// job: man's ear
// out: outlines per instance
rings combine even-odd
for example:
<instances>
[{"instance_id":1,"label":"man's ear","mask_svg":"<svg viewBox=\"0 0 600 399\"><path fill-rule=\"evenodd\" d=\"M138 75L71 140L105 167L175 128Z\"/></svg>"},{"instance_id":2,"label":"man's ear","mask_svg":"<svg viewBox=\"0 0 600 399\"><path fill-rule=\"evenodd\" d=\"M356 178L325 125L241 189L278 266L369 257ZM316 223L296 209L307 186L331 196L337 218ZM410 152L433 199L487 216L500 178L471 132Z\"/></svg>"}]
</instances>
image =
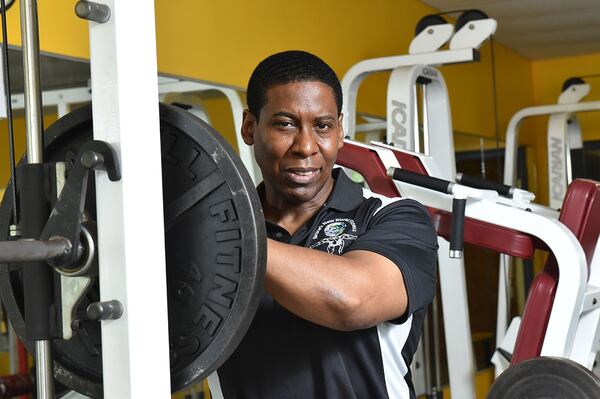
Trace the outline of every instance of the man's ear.
<instances>
[{"instance_id":1,"label":"man's ear","mask_svg":"<svg viewBox=\"0 0 600 399\"><path fill-rule=\"evenodd\" d=\"M339 132L339 140L338 149L342 148L344 144L344 140L345 134L343 126L343 117L345 116L341 112L338 118Z\"/></svg>"},{"instance_id":2,"label":"man's ear","mask_svg":"<svg viewBox=\"0 0 600 399\"><path fill-rule=\"evenodd\" d=\"M241 133L243 140L247 145L252 146L254 143L254 133L256 128L257 122L255 116L246 109L243 112L243 119L241 129Z\"/></svg>"}]
</instances>

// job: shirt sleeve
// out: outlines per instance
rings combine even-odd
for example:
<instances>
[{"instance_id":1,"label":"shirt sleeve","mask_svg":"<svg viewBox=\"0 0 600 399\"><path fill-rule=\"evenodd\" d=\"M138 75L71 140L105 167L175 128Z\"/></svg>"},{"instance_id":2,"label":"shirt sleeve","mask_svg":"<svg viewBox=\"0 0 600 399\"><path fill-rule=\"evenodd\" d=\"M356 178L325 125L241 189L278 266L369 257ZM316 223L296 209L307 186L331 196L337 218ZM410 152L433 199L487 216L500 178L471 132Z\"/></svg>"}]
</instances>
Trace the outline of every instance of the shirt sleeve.
<instances>
[{"instance_id":1,"label":"shirt sleeve","mask_svg":"<svg viewBox=\"0 0 600 399\"><path fill-rule=\"evenodd\" d=\"M368 223L365 231L353 242L347 251L358 250L364 250L374 252L386 257L395 263L402 273L408 297L408 304L406 312L401 317L390 322L400 324L415 312L427 307L434 297L436 280L437 235L431 219L425 207L412 199L401 199L383 207L375 213Z\"/></svg>"}]
</instances>

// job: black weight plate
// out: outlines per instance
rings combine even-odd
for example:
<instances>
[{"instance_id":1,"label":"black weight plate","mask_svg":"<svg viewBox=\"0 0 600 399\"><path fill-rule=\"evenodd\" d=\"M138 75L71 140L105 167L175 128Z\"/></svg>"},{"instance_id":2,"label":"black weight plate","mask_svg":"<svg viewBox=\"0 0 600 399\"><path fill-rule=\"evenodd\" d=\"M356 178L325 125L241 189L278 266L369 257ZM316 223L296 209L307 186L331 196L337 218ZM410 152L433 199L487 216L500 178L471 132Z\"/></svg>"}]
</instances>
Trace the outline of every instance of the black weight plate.
<instances>
[{"instance_id":1,"label":"black weight plate","mask_svg":"<svg viewBox=\"0 0 600 399\"><path fill-rule=\"evenodd\" d=\"M239 159L228 144L208 125L184 110L162 104L160 108L165 228L172 390L176 391L206 376L215 369L230 355L242 338L252 319L258 304L266 262L266 237L262 212L257 194L250 178ZM99 323L85 322L70 341L54 340L53 345L56 378L67 386L82 393L97 397L102 396L102 371ZM47 129L46 160L71 160L81 145L92 137L91 108L87 107L69 113ZM19 268L2 266L0 270L0 290L10 318L19 336L24 337L24 324L22 316L22 298ZM11 201L3 201L0 211L0 230L6 239ZM98 288L95 284L80 309L84 309L90 301L98 300ZM86 207L90 211L95 209L92 186Z\"/></svg>"},{"instance_id":2,"label":"black weight plate","mask_svg":"<svg viewBox=\"0 0 600 399\"><path fill-rule=\"evenodd\" d=\"M87 395L98 397L102 396L102 381L101 372L102 368L100 340L100 329L98 323L83 322L80 331L69 341L54 340L52 345L56 378L69 387ZM91 110L84 108L75 111L58 120L46 130L44 137L45 145L44 156L46 161L51 162L63 161L73 163L81 146L92 138ZM20 339L24 342L30 352L34 351L33 343L25 341L25 323L23 319L23 297L20 265L0 265L0 293L7 315ZM12 204L8 197L10 191L7 187L0 209L0 240L8 240L8 226L10 222L11 208ZM95 190L94 179L88 179L88 194L85 207L92 217L95 218ZM79 308L83 310L90 302L99 301L98 288L95 284L87 293Z\"/></svg>"},{"instance_id":3,"label":"black weight plate","mask_svg":"<svg viewBox=\"0 0 600 399\"><path fill-rule=\"evenodd\" d=\"M492 386L488 394L487 399L600 399L600 380L589 370L577 363L565 358L543 357L531 359L510 367L499 376Z\"/></svg>"}]
</instances>

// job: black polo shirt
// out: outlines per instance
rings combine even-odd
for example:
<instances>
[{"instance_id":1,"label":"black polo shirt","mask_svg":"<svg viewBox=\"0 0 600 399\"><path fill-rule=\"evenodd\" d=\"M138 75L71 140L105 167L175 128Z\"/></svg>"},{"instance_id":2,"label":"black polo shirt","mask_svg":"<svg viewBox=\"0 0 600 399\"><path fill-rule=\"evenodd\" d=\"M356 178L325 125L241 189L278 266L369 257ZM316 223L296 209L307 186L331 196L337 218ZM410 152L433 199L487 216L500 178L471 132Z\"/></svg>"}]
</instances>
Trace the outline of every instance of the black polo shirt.
<instances>
[{"instance_id":1,"label":"black polo shirt","mask_svg":"<svg viewBox=\"0 0 600 399\"><path fill-rule=\"evenodd\" d=\"M218 371L218 379L225 399L276 399L295 398L310 399L393 398L406 399L415 397L409 367L419 339L423 317L434 295L437 245L436 234L428 213L422 205L410 199L389 198L377 195L353 182L337 168L333 174L335 182L331 195L318 213L292 236L278 225L267 222L268 237L279 241L340 255L353 250L368 250L382 255L393 261L402 272L409 299L407 312L401 318L382 323L374 327L350 332L337 331L304 320L287 311L268 294L264 292L255 318L245 337L234 353Z\"/></svg>"}]
</instances>

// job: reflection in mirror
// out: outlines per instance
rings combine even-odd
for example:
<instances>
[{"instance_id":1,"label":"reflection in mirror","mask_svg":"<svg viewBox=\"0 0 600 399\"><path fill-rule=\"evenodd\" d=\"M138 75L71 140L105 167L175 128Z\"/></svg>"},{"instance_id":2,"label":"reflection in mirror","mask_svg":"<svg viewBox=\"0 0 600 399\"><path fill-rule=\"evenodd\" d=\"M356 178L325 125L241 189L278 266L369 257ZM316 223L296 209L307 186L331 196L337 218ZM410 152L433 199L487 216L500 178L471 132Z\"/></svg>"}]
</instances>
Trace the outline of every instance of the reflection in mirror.
<instances>
[{"instance_id":1,"label":"reflection in mirror","mask_svg":"<svg viewBox=\"0 0 600 399\"><path fill-rule=\"evenodd\" d=\"M261 181L261 174L254 160L252 149L242 142L240 132L242 114L245 104L245 95L242 90L218 84L171 76L158 76L158 99L185 109L212 125L238 152L255 183ZM90 61L43 53L40 56L40 77L42 92L42 101L44 109L44 126L47 127L59 118L77 107L91 103ZM9 48L9 61L15 141L15 152L18 160L25 150L25 135L22 52L20 48ZM7 145L0 145L0 194L9 178L9 153ZM6 119L1 119L0 126L3 132L8 132ZM8 143L6 136L2 140Z\"/></svg>"}]
</instances>

